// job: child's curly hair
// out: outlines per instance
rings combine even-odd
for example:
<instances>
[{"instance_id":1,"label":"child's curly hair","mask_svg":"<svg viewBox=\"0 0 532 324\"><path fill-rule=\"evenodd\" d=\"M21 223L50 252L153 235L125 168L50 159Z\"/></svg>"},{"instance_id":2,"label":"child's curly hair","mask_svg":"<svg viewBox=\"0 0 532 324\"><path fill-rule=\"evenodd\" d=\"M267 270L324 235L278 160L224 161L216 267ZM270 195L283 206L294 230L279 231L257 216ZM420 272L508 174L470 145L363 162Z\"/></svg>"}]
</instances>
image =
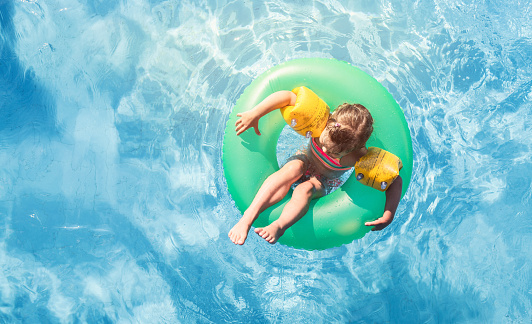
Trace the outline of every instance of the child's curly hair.
<instances>
[{"instance_id":1,"label":"child's curly hair","mask_svg":"<svg viewBox=\"0 0 532 324\"><path fill-rule=\"evenodd\" d=\"M349 152L364 147L373 130L373 119L369 111L362 104L352 104L344 103L337 108L329 117L326 128L329 132L328 136L336 145L329 150L330 153L334 153Z\"/></svg>"}]
</instances>

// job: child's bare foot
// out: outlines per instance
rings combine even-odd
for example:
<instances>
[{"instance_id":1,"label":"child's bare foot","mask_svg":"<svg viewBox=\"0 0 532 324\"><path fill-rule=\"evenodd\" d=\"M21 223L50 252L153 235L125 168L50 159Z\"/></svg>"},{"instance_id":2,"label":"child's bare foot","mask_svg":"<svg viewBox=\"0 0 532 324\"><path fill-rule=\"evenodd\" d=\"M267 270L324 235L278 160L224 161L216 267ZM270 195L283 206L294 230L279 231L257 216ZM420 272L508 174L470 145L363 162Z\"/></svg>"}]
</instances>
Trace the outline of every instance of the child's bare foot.
<instances>
[{"instance_id":1,"label":"child's bare foot","mask_svg":"<svg viewBox=\"0 0 532 324\"><path fill-rule=\"evenodd\" d=\"M284 234L284 230L282 230L280 226L274 220L274 222L267 226L263 228L256 228L255 231L258 235L265 239L265 240L271 244L272 244L276 243L279 238Z\"/></svg>"},{"instance_id":2,"label":"child's bare foot","mask_svg":"<svg viewBox=\"0 0 532 324\"><path fill-rule=\"evenodd\" d=\"M242 219L229 231L228 235L231 240L234 244L241 245L243 245L246 239L251 226L247 220Z\"/></svg>"}]
</instances>

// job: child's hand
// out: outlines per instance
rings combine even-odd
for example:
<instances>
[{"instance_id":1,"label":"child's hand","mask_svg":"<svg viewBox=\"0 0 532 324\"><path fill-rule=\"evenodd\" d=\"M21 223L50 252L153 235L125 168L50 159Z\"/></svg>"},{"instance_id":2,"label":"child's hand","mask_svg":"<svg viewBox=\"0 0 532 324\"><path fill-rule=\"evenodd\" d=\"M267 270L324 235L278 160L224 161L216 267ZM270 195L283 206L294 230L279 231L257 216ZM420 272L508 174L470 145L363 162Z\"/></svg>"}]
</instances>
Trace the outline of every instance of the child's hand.
<instances>
[{"instance_id":1,"label":"child's hand","mask_svg":"<svg viewBox=\"0 0 532 324\"><path fill-rule=\"evenodd\" d=\"M371 231L379 231L383 229L389 225L393 221L396 210L398 205L401 198L402 186L402 180L401 176L398 176L386 191L386 197L385 210L383 216L374 221L365 223L366 226L375 226Z\"/></svg>"},{"instance_id":2,"label":"child's hand","mask_svg":"<svg viewBox=\"0 0 532 324\"><path fill-rule=\"evenodd\" d=\"M257 135L261 135L261 134L258 127L258 122L261 116L257 116L253 111L242 112L236 115L241 118L237 120L235 124L236 128L236 133L237 137L239 135L251 127L253 127Z\"/></svg>"},{"instance_id":3,"label":"child's hand","mask_svg":"<svg viewBox=\"0 0 532 324\"><path fill-rule=\"evenodd\" d=\"M374 231L379 231L383 229L389 225L393 220L394 216L391 212L388 211L384 212L383 216L376 220L371 222L366 222L365 225L368 226L373 226L375 227L371 230Z\"/></svg>"}]
</instances>

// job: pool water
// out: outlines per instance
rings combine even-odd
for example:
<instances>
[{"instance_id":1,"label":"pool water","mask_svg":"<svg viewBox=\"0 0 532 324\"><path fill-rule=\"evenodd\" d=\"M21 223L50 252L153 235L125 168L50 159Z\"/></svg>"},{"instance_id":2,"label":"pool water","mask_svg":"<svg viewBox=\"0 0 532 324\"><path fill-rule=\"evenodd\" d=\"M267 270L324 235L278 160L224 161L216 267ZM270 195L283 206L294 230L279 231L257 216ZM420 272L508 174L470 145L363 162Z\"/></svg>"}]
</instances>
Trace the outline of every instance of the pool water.
<instances>
[{"instance_id":1,"label":"pool water","mask_svg":"<svg viewBox=\"0 0 532 324\"><path fill-rule=\"evenodd\" d=\"M532 153L532 3L528 1L343 1L327 0L305 1L75 1L15 1L0 1L0 322L49 323L270 323L529 323L532 319L531 263ZM409 190L399 206L394 222L383 231L373 232L350 244L323 251L303 251L277 244L272 247L252 232L244 246L233 246L226 234L241 216L229 196L221 164L223 131L233 105L253 79L276 64L302 57L336 58L357 66L383 83L403 109L413 138L414 170Z\"/></svg>"}]
</instances>

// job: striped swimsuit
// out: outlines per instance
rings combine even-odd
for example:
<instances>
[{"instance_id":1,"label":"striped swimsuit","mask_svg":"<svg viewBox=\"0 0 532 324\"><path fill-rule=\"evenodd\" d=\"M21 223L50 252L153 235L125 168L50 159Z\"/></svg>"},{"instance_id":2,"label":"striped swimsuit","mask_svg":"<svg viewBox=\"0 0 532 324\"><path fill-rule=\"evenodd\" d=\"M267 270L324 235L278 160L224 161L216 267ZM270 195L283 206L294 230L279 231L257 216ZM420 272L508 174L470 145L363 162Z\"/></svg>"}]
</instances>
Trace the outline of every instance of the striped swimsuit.
<instances>
[{"instance_id":1,"label":"striped swimsuit","mask_svg":"<svg viewBox=\"0 0 532 324\"><path fill-rule=\"evenodd\" d=\"M335 159L326 154L316 143L314 139L315 138L312 138L311 143L311 149L313 154L317 159L321 161L324 166L331 170L336 171L346 171L351 169L351 167L346 167L341 165L338 159Z\"/></svg>"}]
</instances>

